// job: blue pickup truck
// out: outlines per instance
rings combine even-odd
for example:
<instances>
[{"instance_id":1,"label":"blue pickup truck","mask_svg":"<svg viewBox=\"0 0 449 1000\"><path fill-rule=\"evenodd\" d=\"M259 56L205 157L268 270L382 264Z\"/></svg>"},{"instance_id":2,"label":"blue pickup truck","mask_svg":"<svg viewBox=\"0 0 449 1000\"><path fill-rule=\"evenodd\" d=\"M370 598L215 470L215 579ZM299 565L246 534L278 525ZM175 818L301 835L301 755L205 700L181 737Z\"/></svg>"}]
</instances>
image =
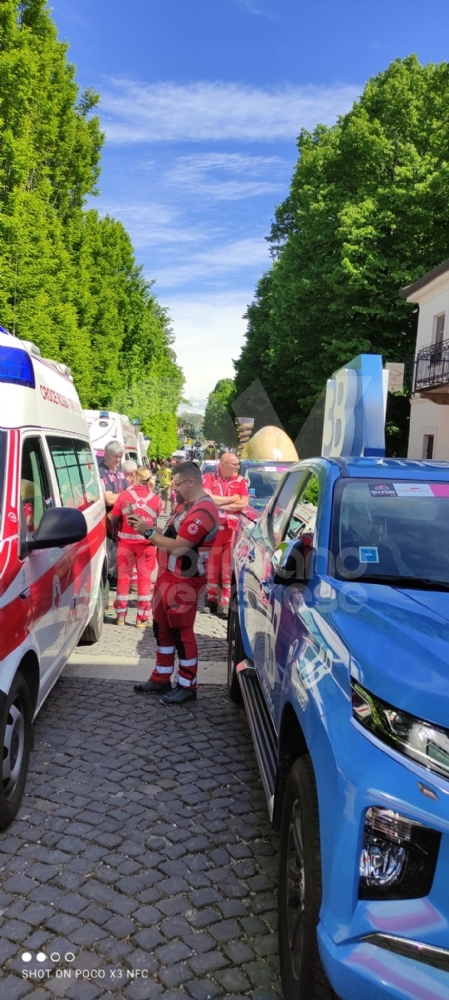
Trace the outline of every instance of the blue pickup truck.
<instances>
[{"instance_id":1,"label":"blue pickup truck","mask_svg":"<svg viewBox=\"0 0 449 1000\"><path fill-rule=\"evenodd\" d=\"M243 521L234 551L233 576L234 599L228 623L228 682L231 699L245 704L273 826L280 834L279 941L284 1000L387 1000L449 1000L449 463L373 458L322 458L296 463L284 477L258 522Z\"/></svg>"}]
</instances>

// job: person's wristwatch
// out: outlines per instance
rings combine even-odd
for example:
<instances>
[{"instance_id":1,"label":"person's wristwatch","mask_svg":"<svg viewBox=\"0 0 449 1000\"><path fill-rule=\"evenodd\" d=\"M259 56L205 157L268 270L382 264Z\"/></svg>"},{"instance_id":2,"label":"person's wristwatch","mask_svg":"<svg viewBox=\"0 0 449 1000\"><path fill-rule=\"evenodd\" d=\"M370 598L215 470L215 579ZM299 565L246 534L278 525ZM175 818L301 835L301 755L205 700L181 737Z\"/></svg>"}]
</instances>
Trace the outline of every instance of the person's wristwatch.
<instances>
[{"instance_id":1,"label":"person's wristwatch","mask_svg":"<svg viewBox=\"0 0 449 1000\"><path fill-rule=\"evenodd\" d=\"M156 532L156 528L149 528L143 533L143 537L147 540L150 540Z\"/></svg>"}]
</instances>

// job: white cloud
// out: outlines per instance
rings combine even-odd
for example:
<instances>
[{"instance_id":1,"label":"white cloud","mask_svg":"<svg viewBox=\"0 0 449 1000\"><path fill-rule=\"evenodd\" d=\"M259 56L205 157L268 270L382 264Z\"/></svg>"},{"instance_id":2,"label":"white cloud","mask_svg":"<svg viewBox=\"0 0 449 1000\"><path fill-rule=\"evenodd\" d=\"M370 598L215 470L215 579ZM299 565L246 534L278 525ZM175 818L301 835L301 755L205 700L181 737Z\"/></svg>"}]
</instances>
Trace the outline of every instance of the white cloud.
<instances>
[{"instance_id":1,"label":"white cloud","mask_svg":"<svg viewBox=\"0 0 449 1000\"><path fill-rule=\"evenodd\" d=\"M166 301L160 296L161 305L167 305L174 325L175 341L174 345L178 360L186 376L185 396L205 400L219 379L234 376L232 359L239 356L246 328L246 322L242 317L248 304L253 298L253 290L205 295L190 295L171 298Z\"/></svg>"},{"instance_id":2,"label":"white cloud","mask_svg":"<svg viewBox=\"0 0 449 1000\"><path fill-rule=\"evenodd\" d=\"M169 287L173 288L194 280L202 279L206 283L216 283L222 278L241 273L243 269L268 267L270 263L268 247L266 241L262 238L247 238L231 242L212 245L201 251L189 254L185 253L180 263L174 263L167 268L159 267L156 274L158 286Z\"/></svg>"},{"instance_id":3,"label":"white cloud","mask_svg":"<svg viewBox=\"0 0 449 1000\"><path fill-rule=\"evenodd\" d=\"M260 8L259 4L254 0L231 0L231 2L237 5L243 7L247 11L254 14L272 19L272 16L265 10Z\"/></svg>"},{"instance_id":4,"label":"white cloud","mask_svg":"<svg viewBox=\"0 0 449 1000\"><path fill-rule=\"evenodd\" d=\"M207 199L217 201L232 201L257 196L282 192L285 188L285 182L280 172L286 165L280 157L249 156L238 153L227 154L223 153L203 153L196 156L186 156L178 157L173 166L166 174L165 184L183 193L198 195L202 200Z\"/></svg>"},{"instance_id":5,"label":"white cloud","mask_svg":"<svg viewBox=\"0 0 449 1000\"><path fill-rule=\"evenodd\" d=\"M361 88L348 85L337 85L330 87L311 85L300 87L289 84L265 90L242 84L204 81L184 85L168 82L147 85L127 79L116 78L104 89L102 99L103 125L110 143L121 144L185 141L196 142L226 140L257 141L294 140L303 127L313 128L317 122L331 124L337 116L349 110Z\"/></svg>"},{"instance_id":6,"label":"white cloud","mask_svg":"<svg viewBox=\"0 0 449 1000\"><path fill-rule=\"evenodd\" d=\"M201 243L204 237L198 227L182 225L178 213L169 207L158 203L138 202L110 202L102 201L99 207L102 215L108 214L121 221L129 233L136 249L140 250L150 246L177 246L181 244Z\"/></svg>"}]
</instances>

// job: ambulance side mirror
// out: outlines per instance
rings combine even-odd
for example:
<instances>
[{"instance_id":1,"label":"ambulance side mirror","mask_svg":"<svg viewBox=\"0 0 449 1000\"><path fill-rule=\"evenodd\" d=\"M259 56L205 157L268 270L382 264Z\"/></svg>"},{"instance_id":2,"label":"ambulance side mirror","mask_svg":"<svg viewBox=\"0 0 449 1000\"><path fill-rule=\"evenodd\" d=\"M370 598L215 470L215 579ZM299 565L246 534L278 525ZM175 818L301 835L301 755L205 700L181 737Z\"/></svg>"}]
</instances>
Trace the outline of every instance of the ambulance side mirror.
<instances>
[{"instance_id":1,"label":"ambulance side mirror","mask_svg":"<svg viewBox=\"0 0 449 1000\"><path fill-rule=\"evenodd\" d=\"M87 524L83 513L73 508L51 508L44 513L37 530L27 535L26 546L29 551L69 545L83 540L87 534Z\"/></svg>"}]
</instances>

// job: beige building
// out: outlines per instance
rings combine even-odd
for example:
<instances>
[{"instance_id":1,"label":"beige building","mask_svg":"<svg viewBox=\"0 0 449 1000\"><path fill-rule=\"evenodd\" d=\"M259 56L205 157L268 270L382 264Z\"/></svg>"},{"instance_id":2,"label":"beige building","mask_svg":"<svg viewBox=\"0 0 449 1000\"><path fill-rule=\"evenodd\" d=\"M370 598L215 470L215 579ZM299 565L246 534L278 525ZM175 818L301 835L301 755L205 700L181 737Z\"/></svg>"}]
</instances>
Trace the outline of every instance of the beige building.
<instances>
[{"instance_id":1,"label":"beige building","mask_svg":"<svg viewBox=\"0 0 449 1000\"><path fill-rule=\"evenodd\" d=\"M449 258L418 280L400 291L400 297L419 306L419 313L411 405L408 458L430 458L449 461Z\"/></svg>"}]
</instances>

